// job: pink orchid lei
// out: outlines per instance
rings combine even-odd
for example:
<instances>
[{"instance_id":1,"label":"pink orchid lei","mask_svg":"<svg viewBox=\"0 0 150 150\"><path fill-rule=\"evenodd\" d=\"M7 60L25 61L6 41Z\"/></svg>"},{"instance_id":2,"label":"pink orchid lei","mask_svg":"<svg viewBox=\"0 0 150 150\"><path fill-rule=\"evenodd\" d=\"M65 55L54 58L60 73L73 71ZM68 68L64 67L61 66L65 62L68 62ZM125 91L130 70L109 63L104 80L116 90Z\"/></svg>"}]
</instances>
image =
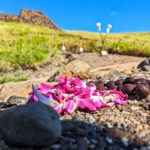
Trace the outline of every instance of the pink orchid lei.
<instances>
[{"instance_id":1,"label":"pink orchid lei","mask_svg":"<svg viewBox=\"0 0 150 150\"><path fill-rule=\"evenodd\" d=\"M88 86L87 87L86 81L80 80L82 79L72 77L70 78L64 77L60 77L58 80L58 84L52 86L44 84L41 84L39 88L36 89L45 97L49 100L48 104L52 106L59 114L69 114L73 112L79 108L88 111L92 112L96 110L100 110L103 107L111 107L115 104L127 105L124 101L128 96L120 92L112 90L108 91L102 91L96 90L96 85L92 83ZM30 97L27 103L38 102L40 101L40 98L37 98L35 91L33 90L34 91L30 93Z\"/></svg>"}]
</instances>

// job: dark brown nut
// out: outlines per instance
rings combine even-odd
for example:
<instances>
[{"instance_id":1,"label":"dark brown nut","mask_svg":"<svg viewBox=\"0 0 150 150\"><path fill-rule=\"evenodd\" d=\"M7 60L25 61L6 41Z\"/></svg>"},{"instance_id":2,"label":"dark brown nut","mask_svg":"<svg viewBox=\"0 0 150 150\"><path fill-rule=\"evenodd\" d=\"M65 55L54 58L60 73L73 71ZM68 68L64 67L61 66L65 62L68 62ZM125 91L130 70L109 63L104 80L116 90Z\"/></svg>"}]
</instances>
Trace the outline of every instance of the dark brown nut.
<instances>
[{"instance_id":1,"label":"dark brown nut","mask_svg":"<svg viewBox=\"0 0 150 150\"><path fill-rule=\"evenodd\" d=\"M115 81L109 81L105 84L107 88L111 88L115 86Z\"/></svg>"},{"instance_id":2,"label":"dark brown nut","mask_svg":"<svg viewBox=\"0 0 150 150\"><path fill-rule=\"evenodd\" d=\"M106 90L106 89L103 85L99 84L97 86L97 90L104 91L102 90Z\"/></svg>"},{"instance_id":3,"label":"dark brown nut","mask_svg":"<svg viewBox=\"0 0 150 150\"><path fill-rule=\"evenodd\" d=\"M117 86L115 85L110 86L108 89L111 90L117 90Z\"/></svg>"},{"instance_id":4,"label":"dark brown nut","mask_svg":"<svg viewBox=\"0 0 150 150\"><path fill-rule=\"evenodd\" d=\"M149 88L150 87L148 83L142 83Z\"/></svg>"},{"instance_id":5,"label":"dark brown nut","mask_svg":"<svg viewBox=\"0 0 150 150\"><path fill-rule=\"evenodd\" d=\"M98 82L98 86L99 84L104 86L105 83L103 81L99 80Z\"/></svg>"},{"instance_id":6,"label":"dark brown nut","mask_svg":"<svg viewBox=\"0 0 150 150\"><path fill-rule=\"evenodd\" d=\"M150 80L147 80L147 82L150 86Z\"/></svg>"},{"instance_id":7,"label":"dark brown nut","mask_svg":"<svg viewBox=\"0 0 150 150\"><path fill-rule=\"evenodd\" d=\"M124 86L124 92L129 95L132 95L134 91L134 88L137 86L133 84L124 84L123 88Z\"/></svg>"},{"instance_id":8,"label":"dark brown nut","mask_svg":"<svg viewBox=\"0 0 150 150\"><path fill-rule=\"evenodd\" d=\"M124 81L124 79L120 79L115 81L115 85L122 85Z\"/></svg>"},{"instance_id":9,"label":"dark brown nut","mask_svg":"<svg viewBox=\"0 0 150 150\"><path fill-rule=\"evenodd\" d=\"M134 83L134 77L127 77L124 82L124 84L130 84Z\"/></svg>"},{"instance_id":10,"label":"dark brown nut","mask_svg":"<svg viewBox=\"0 0 150 150\"><path fill-rule=\"evenodd\" d=\"M138 84L147 83L147 80L144 78L138 78L134 80L134 84Z\"/></svg>"},{"instance_id":11,"label":"dark brown nut","mask_svg":"<svg viewBox=\"0 0 150 150\"><path fill-rule=\"evenodd\" d=\"M118 91L120 92L125 93L123 85L118 85L117 88Z\"/></svg>"},{"instance_id":12,"label":"dark brown nut","mask_svg":"<svg viewBox=\"0 0 150 150\"><path fill-rule=\"evenodd\" d=\"M148 96L150 94L150 90L148 86L144 84L137 84L135 90L135 95L140 98L144 98Z\"/></svg>"}]
</instances>

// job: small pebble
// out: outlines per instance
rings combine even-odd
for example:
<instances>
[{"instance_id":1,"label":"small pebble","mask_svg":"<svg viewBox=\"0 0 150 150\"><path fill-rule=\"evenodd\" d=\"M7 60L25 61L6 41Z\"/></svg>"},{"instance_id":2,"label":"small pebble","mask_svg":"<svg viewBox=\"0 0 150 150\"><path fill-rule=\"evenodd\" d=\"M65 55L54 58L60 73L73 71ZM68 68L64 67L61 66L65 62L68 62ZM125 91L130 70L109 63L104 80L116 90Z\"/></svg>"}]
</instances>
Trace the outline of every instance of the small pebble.
<instances>
[{"instance_id":1,"label":"small pebble","mask_svg":"<svg viewBox=\"0 0 150 150\"><path fill-rule=\"evenodd\" d=\"M105 138L107 143L110 144L114 143L113 142L113 140L111 138L107 137Z\"/></svg>"},{"instance_id":2,"label":"small pebble","mask_svg":"<svg viewBox=\"0 0 150 150\"><path fill-rule=\"evenodd\" d=\"M95 139L91 139L91 141L93 144L97 144L99 142Z\"/></svg>"},{"instance_id":3,"label":"small pebble","mask_svg":"<svg viewBox=\"0 0 150 150\"><path fill-rule=\"evenodd\" d=\"M93 149L95 148L95 145L93 144L89 146L92 150Z\"/></svg>"},{"instance_id":4,"label":"small pebble","mask_svg":"<svg viewBox=\"0 0 150 150\"><path fill-rule=\"evenodd\" d=\"M133 150L140 150L137 148L133 148Z\"/></svg>"},{"instance_id":5,"label":"small pebble","mask_svg":"<svg viewBox=\"0 0 150 150\"><path fill-rule=\"evenodd\" d=\"M77 142L76 141L76 139L72 138L70 138L70 141L73 143Z\"/></svg>"},{"instance_id":6,"label":"small pebble","mask_svg":"<svg viewBox=\"0 0 150 150\"><path fill-rule=\"evenodd\" d=\"M121 140L124 146L127 147L129 145L128 140L126 137L122 137Z\"/></svg>"},{"instance_id":7,"label":"small pebble","mask_svg":"<svg viewBox=\"0 0 150 150\"><path fill-rule=\"evenodd\" d=\"M149 148L145 146L146 147L141 147L140 150L150 150Z\"/></svg>"},{"instance_id":8,"label":"small pebble","mask_svg":"<svg viewBox=\"0 0 150 150\"><path fill-rule=\"evenodd\" d=\"M60 149L61 145L59 144L54 144L50 146L50 148L55 149Z\"/></svg>"},{"instance_id":9,"label":"small pebble","mask_svg":"<svg viewBox=\"0 0 150 150\"><path fill-rule=\"evenodd\" d=\"M91 116L86 116L85 118L85 122L92 124L93 123L96 121L94 117L90 115Z\"/></svg>"},{"instance_id":10,"label":"small pebble","mask_svg":"<svg viewBox=\"0 0 150 150\"><path fill-rule=\"evenodd\" d=\"M90 142L87 137L84 137L84 140L88 143L86 144L90 144Z\"/></svg>"},{"instance_id":11,"label":"small pebble","mask_svg":"<svg viewBox=\"0 0 150 150\"><path fill-rule=\"evenodd\" d=\"M112 125L108 122L106 125L108 128L112 128Z\"/></svg>"}]
</instances>

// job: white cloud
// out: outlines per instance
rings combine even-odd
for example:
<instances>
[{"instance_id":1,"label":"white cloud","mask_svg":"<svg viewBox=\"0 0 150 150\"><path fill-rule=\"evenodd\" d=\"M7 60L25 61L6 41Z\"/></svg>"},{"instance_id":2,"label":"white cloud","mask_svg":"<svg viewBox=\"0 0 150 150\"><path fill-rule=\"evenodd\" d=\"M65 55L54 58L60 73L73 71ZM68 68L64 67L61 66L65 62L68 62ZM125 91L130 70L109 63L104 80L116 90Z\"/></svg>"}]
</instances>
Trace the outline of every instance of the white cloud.
<instances>
[{"instance_id":1,"label":"white cloud","mask_svg":"<svg viewBox=\"0 0 150 150\"><path fill-rule=\"evenodd\" d=\"M119 15L118 14L118 13L114 11L113 11L109 14L113 16Z\"/></svg>"}]
</instances>

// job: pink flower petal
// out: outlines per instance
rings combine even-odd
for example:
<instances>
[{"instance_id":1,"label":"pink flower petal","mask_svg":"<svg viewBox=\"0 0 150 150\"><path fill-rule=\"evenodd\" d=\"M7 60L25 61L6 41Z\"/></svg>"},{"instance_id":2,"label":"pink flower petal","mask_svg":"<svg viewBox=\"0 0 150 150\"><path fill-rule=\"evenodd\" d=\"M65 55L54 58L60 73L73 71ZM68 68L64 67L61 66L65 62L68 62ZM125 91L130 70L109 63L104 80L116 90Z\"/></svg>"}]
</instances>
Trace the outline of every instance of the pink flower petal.
<instances>
[{"instance_id":1,"label":"pink flower petal","mask_svg":"<svg viewBox=\"0 0 150 150\"><path fill-rule=\"evenodd\" d=\"M104 107L111 107L115 104L112 102L110 103L106 103L108 104L102 103L103 108Z\"/></svg>"},{"instance_id":2,"label":"pink flower petal","mask_svg":"<svg viewBox=\"0 0 150 150\"><path fill-rule=\"evenodd\" d=\"M128 97L129 96L118 91L111 90L109 94L115 94L119 96L124 99L127 99Z\"/></svg>"},{"instance_id":3,"label":"pink flower petal","mask_svg":"<svg viewBox=\"0 0 150 150\"><path fill-rule=\"evenodd\" d=\"M85 88L86 87L86 83L83 81L79 79L75 79L74 82L75 86L82 88Z\"/></svg>"},{"instance_id":4,"label":"pink flower petal","mask_svg":"<svg viewBox=\"0 0 150 150\"><path fill-rule=\"evenodd\" d=\"M61 103L52 107L56 110L58 114L61 114L63 110L63 103L62 105Z\"/></svg>"},{"instance_id":5,"label":"pink flower petal","mask_svg":"<svg viewBox=\"0 0 150 150\"><path fill-rule=\"evenodd\" d=\"M72 113L77 107L77 106L73 100L69 100L68 102L67 100L64 110L65 108L67 112Z\"/></svg>"},{"instance_id":6,"label":"pink flower petal","mask_svg":"<svg viewBox=\"0 0 150 150\"><path fill-rule=\"evenodd\" d=\"M77 102L77 104L80 108L85 109L86 108L92 111L95 111L96 109L96 108L90 100L86 99L78 99Z\"/></svg>"},{"instance_id":7,"label":"pink flower petal","mask_svg":"<svg viewBox=\"0 0 150 150\"><path fill-rule=\"evenodd\" d=\"M123 101L118 99L113 99L113 102L116 104L126 105L127 104Z\"/></svg>"},{"instance_id":8,"label":"pink flower petal","mask_svg":"<svg viewBox=\"0 0 150 150\"><path fill-rule=\"evenodd\" d=\"M97 109L100 109L102 105L102 104L99 99L92 99L92 102Z\"/></svg>"},{"instance_id":9,"label":"pink flower petal","mask_svg":"<svg viewBox=\"0 0 150 150\"><path fill-rule=\"evenodd\" d=\"M92 91L96 90L96 85L93 83L92 83L88 86L88 90L89 89Z\"/></svg>"},{"instance_id":10,"label":"pink flower petal","mask_svg":"<svg viewBox=\"0 0 150 150\"><path fill-rule=\"evenodd\" d=\"M67 76L65 77L59 77L58 79L58 83L61 84L68 82L67 81Z\"/></svg>"},{"instance_id":11,"label":"pink flower petal","mask_svg":"<svg viewBox=\"0 0 150 150\"><path fill-rule=\"evenodd\" d=\"M44 84L41 84L40 89L41 87L42 91L47 92L52 89L52 86Z\"/></svg>"},{"instance_id":12,"label":"pink flower petal","mask_svg":"<svg viewBox=\"0 0 150 150\"><path fill-rule=\"evenodd\" d=\"M34 94L33 96L32 94L27 102L27 104L30 103L39 102L37 98L34 98Z\"/></svg>"}]
</instances>

